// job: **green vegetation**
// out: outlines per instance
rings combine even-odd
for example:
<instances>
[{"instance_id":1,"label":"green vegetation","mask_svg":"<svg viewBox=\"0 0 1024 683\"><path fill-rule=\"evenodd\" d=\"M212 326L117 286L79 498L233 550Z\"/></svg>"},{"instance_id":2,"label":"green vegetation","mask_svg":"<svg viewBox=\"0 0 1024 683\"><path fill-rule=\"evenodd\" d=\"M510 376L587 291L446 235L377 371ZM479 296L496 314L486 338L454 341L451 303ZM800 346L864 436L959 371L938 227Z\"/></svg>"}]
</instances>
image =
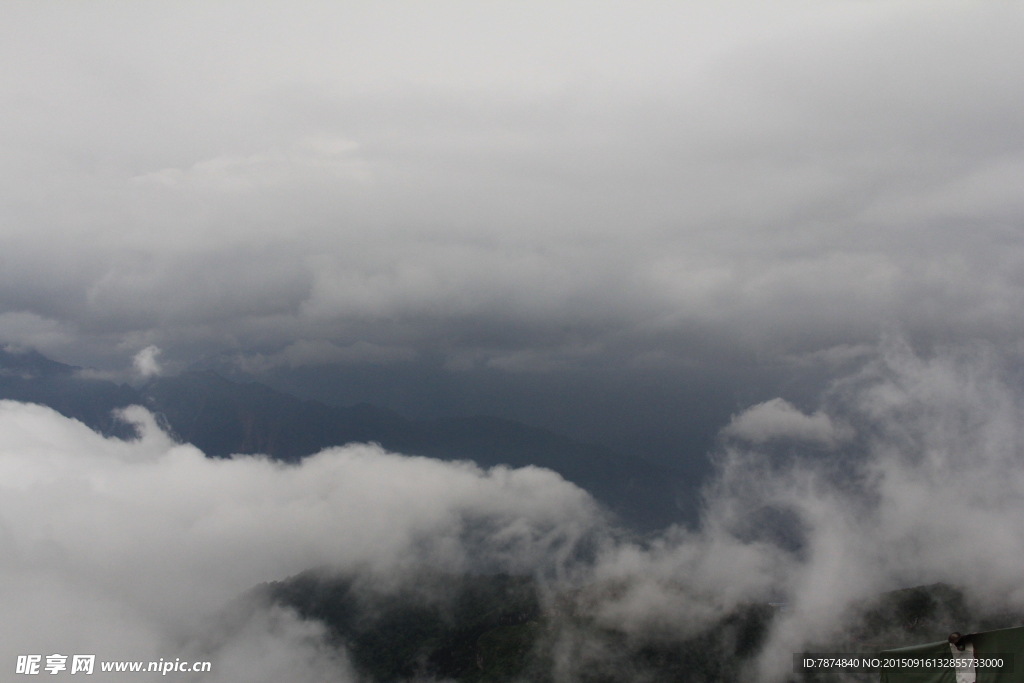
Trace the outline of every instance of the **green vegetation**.
<instances>
[{"instance_id":1,"label":"green vegetation","mask_svg":"<svg viewBox=\"0 0 1024 683\"><path fill-rule=\"evenodd\" d=\"M616 587L589 587L543 598L536 581L523 576L420 574L391 591L365 576L339 577L307 572L281 582L264 585L259 590L268 600L295 608L303 618L320 620L327 626L334 644L346 647L357 670L369 680L385 683L418 679L452 680L461 683L549 682L564 679L587 683L743 681L744 671L764 646L772 622L782 615L776 608L760 604L743 605L697 635L687 637L667 629L638 634L600 625L589 607L615 595ZM851 608L847 615L843 638L811 645L812 652L867 652L945 639L949 632L987 630L1024 624L1021 615L999 614L981 617L971 612L961 590L943 583L889 592ZM800 680L839 680L816 673ZM844 680L873 680L873 675L861 674Z\"/></svg>"},{"instance_id":2,"label":"green vegetation","mask_svg":"<svg viewBox=\"0 0 1024 683\"><path fill-rule=\"evenodd\" d=\"M282 582L272 583L260 588L271 601L293 607L305 618L323 621L336 644L345 646L360 674L381 683L420 678L448 679L468 683L553 680L559 668L571 668L580 683L613 683L638 680L678 681L735 679L744 662L759 651L774 611L766 605L747 605L696 638L682 639L661 635L638 641L624 632L603 627L575 608L580 595L559 595L557 607L544 610L538 586L531 578L501 574L481 576L422 575L392 592L381 591L359 577L328 577L310 571Z\"/></svg>"},{"instance_id":3,"label":"green vegetation","mask_svg":"<svg viewBox=\"0 0 1024 683\"><path fill-rule=\"evenodd\" d=\"M405 587L393 593L382 593L353 578L326 578L308 572L286 581L265 586L271 600L294 607L304 617L324 621L336 642L347 646L357 670L376 681L401 681L418 675L469 682L482 681L512 681L525 674L544 626L537 589L529 578L504 575L454 577L439 575L418 577L414 588Z\"/></svg>"}]
</instances>

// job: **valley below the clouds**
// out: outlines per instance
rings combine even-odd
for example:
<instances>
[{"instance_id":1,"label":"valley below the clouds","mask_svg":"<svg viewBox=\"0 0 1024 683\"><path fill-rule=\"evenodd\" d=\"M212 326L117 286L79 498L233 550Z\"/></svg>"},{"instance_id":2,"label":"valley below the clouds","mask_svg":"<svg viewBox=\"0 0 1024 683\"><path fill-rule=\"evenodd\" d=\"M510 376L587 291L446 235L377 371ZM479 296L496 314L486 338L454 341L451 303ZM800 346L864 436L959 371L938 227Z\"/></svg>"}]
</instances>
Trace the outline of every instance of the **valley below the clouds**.
<instances>
[{"instance_id":1,"label":"valley below the clouds","mask_svg":"<svg viewBox=\"0 0 1024 683\"><path fill-rule=\"evenodd\" d=\"M415 421L371 404L338 408L200 370L123 385L30 351L0 350L0 442L6 496L0 503L13 560L7 578L48 606L21 614L47 625L80 599L79 621L107 612L109 632L72 633L67 642L88 642L101 633L110 648L143 634L144 647L215 662L242 681L247 667L263 667L262 678L302 669L302 680L593 683L870 680L878 674L793 673L796 652L862 653L943 640L951 633L1024 626L1015 592L1020 578L1012 543L1019 493L1006 474L1005 427L986 431L992 460L977 459L978 490L1002 491L1002 498L964 501L951 463L920 458L917 444L940 443L952 458L958 433L940 431L969 414L972 424L1016 425L1017 405L993 364L940 357L923 363L902 345L887 349L823 410L807 415L780 398L753 406L724 428L715 478L703 483L706 508L697 525L686 524L679 473L518 422L485 416ZM980 399L921 392L920 386L957 387L960 375L989 376ZM960 540L951 548L928 540L954 532ZM75 597L81 585L91 586L88 600Z\"/></svg>"},{"instance_id":2,"label":"valley below the clouds","mask_svg":"<svg viewBox=\"0 0 1024 683\"><path fill-rule=\"evenodd\" d=\"M748 679L776 621L789 615L785 604L742 603L696 633L683 637L675 627L631 633L601 617L600 606L628 588L614 583L588 585L557 593L529 576L420 574L393 591L382 590L369 575L340 576L311 571L261 586L253 594L271 603L296 609L302 617L323 623L330 642L348 654L355 669L369 680L392 682L429 679L464 683L573 680L582 683L626 683L638 681L723 682ZM877 654L883 650L945 640L954 629L964 633L1024 626L1024 612L984 612L971 608L962 590L942 583L883 593L857 602L844 613L843 635L806 644L805 652ZM791 677L795 681L876 681L878 674L802 672Z\"/></svg>"},{"instance_id":3,"label":"valley below the clouds","mask_svg":"<svg viewBox=\"0 0 1024 683\"><path fill-rule=\"evenodd\" d=\"M135 387L92 376L88 371L49 359L35 351L12 352L0 349L0 398L43 404L106 435L131 439L135 428L115 417L115 410L137 404L150 409L173 438L192 444L212 458L254 453L293 463L327 448L353 443L377 443L389 451L448 460L469 460L484 468L496 466L549 468L587 491L634 530L647 532L694 520L699 482L689 481L681 471L507 419L485 415L411 421L393 410L366 404L342 407L297 398L259 383L237 383L208 370L190 371L171 377L157 377Z\"/></svg>"}]
</instances>

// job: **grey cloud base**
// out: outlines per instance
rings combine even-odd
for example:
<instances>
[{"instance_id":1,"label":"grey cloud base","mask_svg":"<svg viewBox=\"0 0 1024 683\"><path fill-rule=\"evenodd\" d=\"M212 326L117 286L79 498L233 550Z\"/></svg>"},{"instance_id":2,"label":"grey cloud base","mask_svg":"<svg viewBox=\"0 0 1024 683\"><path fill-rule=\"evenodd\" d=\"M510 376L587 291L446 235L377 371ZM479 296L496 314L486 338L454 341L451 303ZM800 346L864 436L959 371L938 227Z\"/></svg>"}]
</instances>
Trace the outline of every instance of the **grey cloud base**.
<instances>
[{"instance_id":1,"label":"grey cloud base","mask_svg":"<svg viewBox=\"0 0 1024 683\"><path fill-rule=\"evenodd\" d=\"M542 426L706 474L702 458L732 413L780 395L802 409L808 396L785 393L791 360L874 342L893 329L923 350L980 339L1012 349L1022 322L1021 149L1021 12L1012 5L934 7L928 3L731 3L590 7L569 2L402 8L304 4L287 14L269 6L43 8L13 1L0 10L0 62L19 65L0 85L0 189L0 341L128 380L141 350L160 348L159 366L170 375L212 358L229 358L250 376L301 396L338 404L375 402L415 417L489 413ZM321 375L335 374L339 386L325 387Z\"/></svg>"},{"instance_id":2,"label":"grey cloud base","mask_svg":"<svg viewBox=\"0 0 1024 683\"><path fill-rule=\"evenodd\" d=\"M585 8L569 3L412 11L401 26L386 12L354 5L307 6L285 17L269 6L209 8L83 9L58 14L15 2L5 8L3 61L31 66L2 84L3 187L0 340L34 347L79 364L121 371L138 351L155 343L171 371L223 351L262 356L263 362L389 362L440 352L453 368L483 366L507 372L542 372L621 360L646 366L701 365L736 356L764 358L874 340L883 325L898 324L916 339L984 337L1007 342L1020 324L1020 159L1020 12L1011 6L934 7L910 2L882 5L679 6Z\"/></svg>"}]
</instances>

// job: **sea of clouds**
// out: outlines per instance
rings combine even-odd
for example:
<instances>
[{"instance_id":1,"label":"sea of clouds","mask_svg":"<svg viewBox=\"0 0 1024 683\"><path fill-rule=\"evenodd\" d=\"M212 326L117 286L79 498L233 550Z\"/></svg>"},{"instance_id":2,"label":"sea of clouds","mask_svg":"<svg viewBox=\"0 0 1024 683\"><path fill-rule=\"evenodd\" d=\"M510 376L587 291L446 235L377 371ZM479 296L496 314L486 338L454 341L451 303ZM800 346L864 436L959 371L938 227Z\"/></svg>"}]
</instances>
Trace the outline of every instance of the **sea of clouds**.
<instances>
[{"instance_id":1,"label":"sea of clouds","mask_svg":"<svg viewBox=\"0 0 1024 683\"><path fill-rule=\"evenodd\" d=\"M847 608L884 590L941 581L962 587L978 609L1024 605L1024 404L1010 356L982 346L950 349L922 357L900 339L890 339L826 391L817 407L803 411L779 398L751 407L723 428L701 522L694 530L676 526L642 540L617 527L588 494L546 469L492 469L390 453L372 444L330 448L293 466L251 456L212 460L191 445L173 442L144 408L129 408L123 417L138 424L142 438L129 442L107 439L43 406L0 401L0 665L12 669L17 654L96 654L99 660L210 660L214 669L193 679L220 682L355 680L344 652L327 645L323 628L281 608L246 602L252 587L315 567L362 572L398 584L420 569L453 572L498 570L535 575L547 592L615 584L586 605L596 622L631 633L683 638L700 633L741 604L785 600L791 608L775 620L763 651L747 672L752 680L780 680L790 668L792 651L842 632Z\"/></svg>"}]
</instances>

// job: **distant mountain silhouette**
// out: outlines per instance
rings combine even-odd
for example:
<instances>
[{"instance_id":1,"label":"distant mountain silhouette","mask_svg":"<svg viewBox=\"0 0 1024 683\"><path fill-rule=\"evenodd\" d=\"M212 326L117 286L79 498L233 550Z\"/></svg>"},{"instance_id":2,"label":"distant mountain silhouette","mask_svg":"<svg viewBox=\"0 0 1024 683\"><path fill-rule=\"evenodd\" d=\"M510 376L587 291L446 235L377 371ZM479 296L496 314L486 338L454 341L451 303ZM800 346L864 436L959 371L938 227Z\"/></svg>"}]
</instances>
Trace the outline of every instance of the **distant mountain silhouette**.
<instances>
[{"instance_id":1,"label":"distant mountain silhouette","mask_svg":"<svg viewBox=\"0 0 1024 683\"><path fill-rule=\"evenodd\" d=\"M54 361L35 351L11 352L0 348L0 398L49 406L64 415L75 419L108 436L131 438L135 436L135 429L112 416L114 408L145 403L139 393L130 386L99 379L92 379L81 376L79 368Z\"/></svg>"},{"instance_id":2,"label":"distant mountain silhouette","mask_svg":"<svg viewBox=\"0 0 1024 683\"><path fill-rule=\"evenodd\" d=\"M132 437L131 429L111 416L113 409L139 403L159 415L176 439L194 444L209 456L261 453L290 463L328 447L355 442L376 442L388 450L449 460L471 460L483 467L505 464L514 467L534 465L553 470L590 492L634 528L647 531L683 520L678 498L682 489L679 472L639 459L626 457L603 447L582 443L551 431L492 416L455 417L430 420L411 420L389 409L364 404L348 407L331 406L280 392L259 383L234 383L211 371L185 372L178 376L157 378L138 388L83 376L78 368L60 363L34 352L16 353L0 349L0 397L46 405L107 435Z\"/></svg>"}]
</instances>

